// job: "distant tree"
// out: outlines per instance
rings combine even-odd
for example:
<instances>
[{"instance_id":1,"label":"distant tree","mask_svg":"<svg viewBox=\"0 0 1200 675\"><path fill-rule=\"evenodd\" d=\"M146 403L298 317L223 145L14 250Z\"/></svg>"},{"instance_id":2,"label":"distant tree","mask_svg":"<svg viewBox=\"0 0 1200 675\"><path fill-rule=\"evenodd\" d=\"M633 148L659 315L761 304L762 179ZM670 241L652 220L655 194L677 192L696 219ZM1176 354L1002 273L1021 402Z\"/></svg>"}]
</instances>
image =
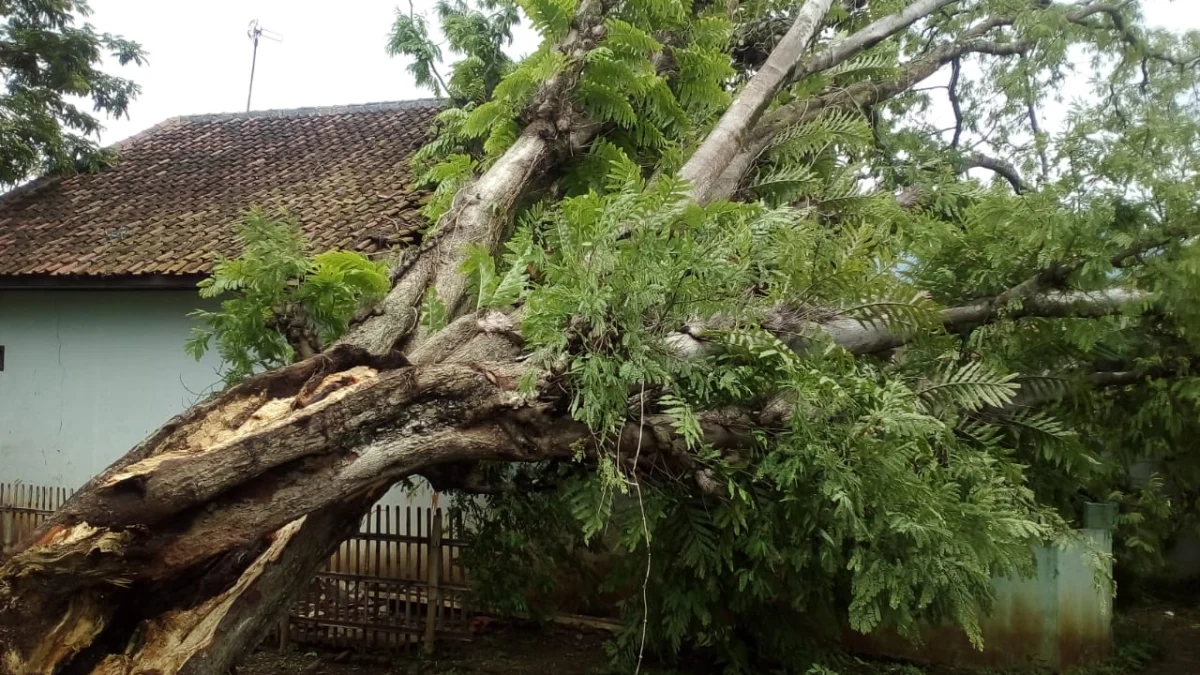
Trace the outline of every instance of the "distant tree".
<instances>
[{"instance_id":1,"label":"distant tree","mask_svg":"<svg viewBox=\"0 0 1200 675\"><path fill-rule=\"evenodd\" d=\"M415 11L410 0L407 11L398 7L387 45L389 55L405 57L411 61L408 68L418 86L430 89L437 96L448 95L456 104L482 103L490 97L493 89L514 64L502 49L512 42L512 29L519 21L520 16L514 3L495 0L485 0L476 7L463 0L437 0L435 10L445 42L451 53L462 56L461 60L455 63L449 81L444 80L437 69L443 55L440 45L432 40L426 18Z\"/></svg>"},{"instance_id":2,"label":"distant tree","mask_svg":"<svg viewBox=\"0 0 1200 675\"><path fill-rule=\"evenodd\" d=\"M98 146L98 133L103 129L98 113L114 117L123 115L140 90L135 82L105 73L101 68L105 55L115 58L120 65L145 63L145 55L139 44L108 33L98 33L89 23L77 24L92 13L85 0L5 0L0 3L0 73L5 91L0 98L0 185L12 185L36 173L57 173L98 168L111 158Z\"/></svg>"}]
</instances>

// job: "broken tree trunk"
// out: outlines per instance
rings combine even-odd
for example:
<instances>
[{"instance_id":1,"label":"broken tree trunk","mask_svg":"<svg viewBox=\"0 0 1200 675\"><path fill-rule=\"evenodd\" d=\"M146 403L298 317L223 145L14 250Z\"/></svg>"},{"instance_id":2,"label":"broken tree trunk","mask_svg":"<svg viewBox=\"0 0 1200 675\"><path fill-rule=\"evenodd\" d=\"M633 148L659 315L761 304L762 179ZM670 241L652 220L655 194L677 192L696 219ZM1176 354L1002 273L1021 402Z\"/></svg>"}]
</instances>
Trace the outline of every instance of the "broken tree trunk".
<instances>
[{"instance_id":1,"label":"broken tree trunk","mask_svg":"<svg viewBox=\"0 0 1200 675\"><path fill-rule=\"evenodd\" d=\"M258 642L319 565L359 522L360 515L395 481L424 471L482 461L535 461L570 457L593 441L589 430L569 417L565 400L526 398L515 391L525 367L514 363L447 363L416 367L397 355L379 358L361 349L342 346L298 364L254 378L179 416L87 485L40 529L33 540L0 566L0 671L8 675L31 673L222 673L246 650ZM681 454L669 419L654 417L628 428L625 443L643 442L645 463ZM705 432L717 448L744 443L752 419L706 419Z\"/></svg>"},{"instance_id":2,"label":"broken tree trunk","mask_svg":"<svg viewBox=\"0 0 1200 675\"><path fill-rule=\"evenodd\" d=\"M539 91L529 123L509 151L457 196L450 213L400 273L380 312L349 333L342 344L297 364L256 377L181 414L83 488L0 568L0 675L114 673L222 674L266 633L334 547L358 524L360 514L396 480L426 472L445 480L445 469L485 461L534 461L573 456L579 443L593 443L590 431L571 419L561 383L539 388L543 396L518 396L517 383L525 373L511 317L460 317L434 336L415 330L420 302L432 287L453 315L461 314L468 287L459 270L466 242L497 248L511 219L511 207L564 151L575 151L596 131L571 107L570 86L602 29L605 2L584 0L559 48L571 64ZM789 32L682 171L700 202L729 197L774 134L822 107L862 104L893 96L958 54L1018 51L1024 44L996 45L981 39L947 44L916 60L893 82L867 83L766 110L792 78L833 66L953 1L923 0L804 61L830 0L809 0ZM620 442L641 448L636 462L690 467L669 420L646 416ZM857 353L893 348L902 341L879 326L836 317L802 325ZM718 449L736 447L780 412L766 409L758 419L738 411L708 413L701 421L706 442ZM1085 299L1047 295L1025 305L1046 313L1096 306L1106 311L1129 298ZM992 319L1004 303L989 300L945 311L945 328ZM700 329L678 335L677 343L695 352L705 339Z\"/></svg>"},{"instance_id":3,"label":"broken tree trunk","mask_svg":"<svg viewBox=\"0 0 1200 675\"><path fill-rule=\"evenodd\" d=\"M513 343L487 326L433 336L415 330L416 308L431 288L452 312L461 307L468 286L459 271L466 242L498 248L515 200L555 162L556 153L585 141L592 132L576 118L567 94L573 80L570 69L545 84L534 103L538 114L510 150L457 196L454 207L424 248L401 264L402 271L379 311L332 349L296 365L257 377L183 413L87 485L0 569L0 672L4 674L181 672L200 674L224 673L244 651L258 642L363 513L394 482L428 467L487 459L527 459L557 456L584 432L577 424L560 424L561 411L514 394L520 368L512 364L431 365L434 361L512 359ZM558 49L580 68L605 10L600 0L585 0ZM405 348L422 367L410 365L396 348Z\"/></svg>"},{"instance_id":4,"label":"broken tree trunk","mask_svg":"<svg viewBox=\"0 0 1200 675\"><path fill-rule=\"evenodd\" d=\"M0 661L4 673L49 673L216 672L227 668L246 646L250 646L379 495L397 480L431 466L478 459L517 460L557 456L582 436L578 425L557 423L553 409L515 395L519 367L454 364L414 367L395 357L374 357L356 348L341 347L299 364L259 376L180 416L91 482L47 522L32 541L0 566Z\"/></svg>"}]
</instances>

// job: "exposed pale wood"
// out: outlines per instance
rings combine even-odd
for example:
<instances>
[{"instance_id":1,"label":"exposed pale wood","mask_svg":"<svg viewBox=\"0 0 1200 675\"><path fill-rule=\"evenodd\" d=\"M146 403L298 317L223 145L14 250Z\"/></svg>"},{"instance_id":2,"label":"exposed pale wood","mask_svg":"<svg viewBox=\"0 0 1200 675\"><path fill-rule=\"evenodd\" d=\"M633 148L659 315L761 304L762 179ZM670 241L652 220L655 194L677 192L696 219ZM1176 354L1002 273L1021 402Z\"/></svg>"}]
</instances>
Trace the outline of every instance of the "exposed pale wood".
<instances>
[{"instance_id":1,"label":"exposed pale wood","mask_svg":"<svg viewBox=\"0 0 1200 675\"><path fill-rule=\"evenodd\" d=\"M680 176L690 183L692 195L698 203L706 203L718 197L715 191L719 179L742 148L761 116L782 88L790 82L795 71L821 25L821 21L832 5L832 0L808 0L799 11L790 29L771 53L767 60L747 84L702 143L680 170Z\"/></svg>"}]
</instances>

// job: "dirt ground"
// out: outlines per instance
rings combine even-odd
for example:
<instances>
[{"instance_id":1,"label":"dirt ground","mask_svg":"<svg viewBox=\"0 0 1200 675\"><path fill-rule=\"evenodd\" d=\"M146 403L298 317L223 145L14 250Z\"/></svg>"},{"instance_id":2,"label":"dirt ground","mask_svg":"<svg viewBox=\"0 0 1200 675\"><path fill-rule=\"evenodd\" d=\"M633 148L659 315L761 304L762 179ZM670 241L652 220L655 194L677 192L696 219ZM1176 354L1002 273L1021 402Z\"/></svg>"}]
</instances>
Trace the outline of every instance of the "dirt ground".
<instances>
[{"instance_id":1,"label":"dirt ground","mask_svg":"<svg viewBox=\"0 0 1200 675\"><path fill-rule=\"evenodd\" d=\"M608 635L602 631L557 627L541 630L528 627L500 626L468 643L445 645L436 658L423 659L416 652L385 657L323 651L307 651L301 647L282 652L270 648L257 652L238 668L238 675L595 675L603 672L607 662L603 645ZM1068 675L1200 675L1200 602L1174 598L1146 603L1120 612L1115 623L1116 655L1110 663L1077 671ZM1001 675L943 668L919 668L905 664L861 660L850 657L838 668L842 675Z\"/></svg>"},{"instance_id":2,"label":"dirt ground","mask_svg":"<svg viewBox=\"0 0 1200 675\"><path fill-rule=\"evenodd\" d=\"M582 675L595 673L607 663L603 645L609 634L603 632L555 627L544 630L527 627L499 627L466 643L445 643L436 657L424 658L415 650L409 654L370 657L344 653L308 651L301 647L282 652L265 648L251 656L238 670L238 675L543 675Z\"/></svg>"},{"instance_id":3,"label":"dirt ground","mask_svg":"<svg viewBox=\"0 0 1200 675\"><path fill-rule=\"evenodd\" d=\"M1152 603L1132 609L1118 616L1116 629L1117 645L1117 661L1144 661L1139 670L1130 666L1126 671L1147 675L1200 675L1200 603L1167 601Z\"/></svg>"}]
</instances>

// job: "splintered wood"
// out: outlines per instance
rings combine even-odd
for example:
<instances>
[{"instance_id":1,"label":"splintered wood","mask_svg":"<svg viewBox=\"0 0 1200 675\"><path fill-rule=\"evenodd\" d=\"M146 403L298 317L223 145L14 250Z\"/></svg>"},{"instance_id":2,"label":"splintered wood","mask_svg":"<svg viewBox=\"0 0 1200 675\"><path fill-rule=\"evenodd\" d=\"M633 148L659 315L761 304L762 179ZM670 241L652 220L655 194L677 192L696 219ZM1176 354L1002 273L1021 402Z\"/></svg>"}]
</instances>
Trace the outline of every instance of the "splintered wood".
<instances>
[{"instance_id":1,"label":"splintered wood","mask_svg":"<svg viewBox=\"0 0 1200 675\"><path fill-rule=\"evenodd\" d=\"M467 544L462 520L439 509L377 505L360 523L359 532L337 549L277 630L276 638L282 645L290 641L338 648L361 647L389 650L402 649L431 640L462 640L470 638L469 588L461 557ZM7 550L28 538L41 523L70 497L66 489L0 483L0 539ZM206 636L205 626L194 625L185 630L164 630L158 642L150 641L151 647L169 655L174 638L193 640ZM71 532L46 533L57 538L86 536L86 524ZM171 616L174 628L190 619L184 612ZM120 672L120 658L105 665L113 672ZM222 596L210 602L220 604Z\"/></svg>"}]
</instances>

